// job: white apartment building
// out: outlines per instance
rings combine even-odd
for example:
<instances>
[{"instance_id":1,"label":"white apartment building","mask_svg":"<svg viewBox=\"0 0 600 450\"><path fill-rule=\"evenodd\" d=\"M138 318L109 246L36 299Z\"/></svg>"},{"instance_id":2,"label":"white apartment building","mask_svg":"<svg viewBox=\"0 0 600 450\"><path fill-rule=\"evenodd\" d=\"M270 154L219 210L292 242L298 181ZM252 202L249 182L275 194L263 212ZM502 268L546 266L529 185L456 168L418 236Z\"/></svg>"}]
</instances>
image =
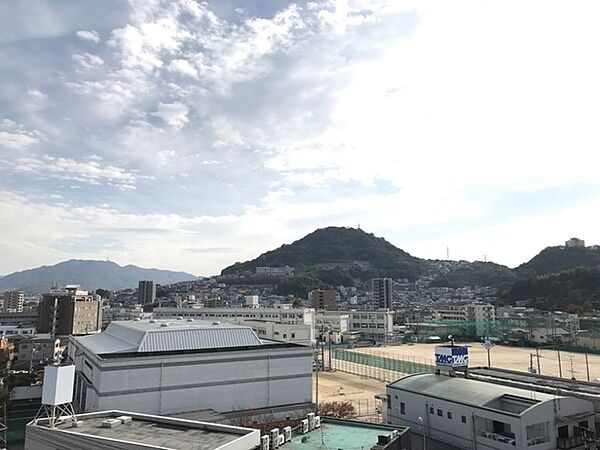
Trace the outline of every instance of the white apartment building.
<instances>
[{"instance_id":1,"label":"white apartment building","mask_svg":"<svg viewBox=\"0 0 600 450\"><path fill-rule=\"evenodd\" d=\"M6 312L18 313L23 312L24 300L24 292L20 291L5 291L2 296L2 310Z\"/></svg>"},{"instance_id":2,"label":"white apartment building","mask_svg":"<svg viewBox=\"0 0 600 450\"><path fill-rule=\"evenodd\" d=\"M286 265L282 267L256 267L255 272L257 275L272 276L288 276L293 275L294 268Z\"/></svg>"},{"instance_id":3,"label":"white apartment building","mask_svg":"<svg viewBox=\"0 0 600 450\"><path fill-rule=\"evenodd\" d=\"M496 319L495 314L495 309L494 305L487 303L471 303L467 304L447 305L442 308L435 308L433 311L433 318L436 320L441 320L453 322L468 322L472 327L472 331L478 336L484 337L488 335L493 327Z\"/></svg>"},{"instance_id":4,"label":"white apartment building","mask_svg":"<svg viewBox=\"0 0 600 450\"><path fill-rule=\"evenodd\" d=\"M439 374L416 374L407 376L387 386L387 421L394 425L410 426L414 433L426 436L427 440L437 441L456 448L472 450L498 450L517 449L550 450L560 448L583 449L594 428L594 414L592 402L582 399L542 393L536 391L493 384L480 381Z\"/></svg>"},{"instance_id":5,"label":"white apartment building","mask_svg":"<svg viewBox=\"0 0 600 450\"><path fill-rule=\"evenodd\" d=\"M312 400L312 351L310 347L260 339L252 329L236 325L227 325L188 318L187 320L162 321L158 320L113 322L102 333L79 337L70 337L68 361L76 365L76 374L74 403L80 411L88 412L109 409L123 409L150 414L170 414L206 410L213 410L219 413L284 407L292 413L306 407Z\"/></svg>"}]
</instances>

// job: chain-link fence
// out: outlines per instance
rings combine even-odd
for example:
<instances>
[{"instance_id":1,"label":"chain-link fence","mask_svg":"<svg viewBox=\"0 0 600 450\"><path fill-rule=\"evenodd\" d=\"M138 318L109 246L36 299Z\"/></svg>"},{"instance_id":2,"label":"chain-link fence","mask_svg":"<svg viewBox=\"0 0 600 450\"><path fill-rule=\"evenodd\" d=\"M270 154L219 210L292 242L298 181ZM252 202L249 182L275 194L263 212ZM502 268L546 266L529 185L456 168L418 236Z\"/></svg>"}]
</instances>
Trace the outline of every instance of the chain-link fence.
<instances>
[{"instance_id":1,"label":"chain-link fence","mask_svg":"<svg viewBox=\"0 0 600 450\"><path fill-rule=\"evenodd\" d=\"M331 349L331 368L337 370L357 375L384 381L391 382L406 374L421 373L434 373L435 367L433 360L366 349L355 350L335 349Z\"/></svg>"}]
</instances>

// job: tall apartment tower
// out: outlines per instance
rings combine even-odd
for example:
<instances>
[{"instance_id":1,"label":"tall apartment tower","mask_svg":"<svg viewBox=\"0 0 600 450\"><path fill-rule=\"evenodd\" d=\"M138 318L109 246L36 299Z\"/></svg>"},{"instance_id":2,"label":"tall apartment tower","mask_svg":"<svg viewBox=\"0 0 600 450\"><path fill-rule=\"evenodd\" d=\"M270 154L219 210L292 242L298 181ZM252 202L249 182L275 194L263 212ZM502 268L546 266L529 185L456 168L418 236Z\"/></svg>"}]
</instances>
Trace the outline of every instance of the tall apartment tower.
<instances>
[{"instance_id":1,"label":"tall apartment tower","mask_svg":"<svg viewBox=\"0 0 600 450\"><path fill-rule=\"evenodd\" d=\"M312 307L317 310L321 310L336 311L339 309L338 305L339 299L339 295L337 291L333 289L317 289L309 292L308 298L311 303Z\"/></svg>"},{"instance_id":2,"label":"tall apartment tower","mask_svg":"<svg viewBox=\"0 0 600 450\"><path fill-rule=\"evenodd\" d=\"M3 295L2 311L7 312L23 312L24 298L24 293L21 291L6 291Z\"/></svg>"},{"instance_id":3,"label":"tall apartment tower","mask_svg":"<svg viewBox=\"0 0 600 450\"><path fill-rule=\"evenodd\" d=\"M157 283L154 281L147 280L139 281L138 288L138 302L144 305L152 304L156 302L156 293Z\"/></svg>"},{"instance_id":4,"label":"tall apartment tower","mask_svg":"<svg viewBox=\"0 0 600 450\"><path fill-rule=\"evenodd\" d=\"M376 278L372 280L372 293L374 302L378 305L379 308L386 309L393 309L392 298L392 278Z\"/></svg>"},{"instance_id":5,"label":"tall apartment tower","mask_svg":"<svg viewBox=\"0 0 600 450\"><path fill-rule=\"evenodd\" d=\"M50 334L54 336L82 335L100 332L102 324L102 302L95 295L91 295L86 291L80 290L78 285L68 285L64 289L44 294L39 305L37 329L38 333Z\"/></svg>"}]
</instances>

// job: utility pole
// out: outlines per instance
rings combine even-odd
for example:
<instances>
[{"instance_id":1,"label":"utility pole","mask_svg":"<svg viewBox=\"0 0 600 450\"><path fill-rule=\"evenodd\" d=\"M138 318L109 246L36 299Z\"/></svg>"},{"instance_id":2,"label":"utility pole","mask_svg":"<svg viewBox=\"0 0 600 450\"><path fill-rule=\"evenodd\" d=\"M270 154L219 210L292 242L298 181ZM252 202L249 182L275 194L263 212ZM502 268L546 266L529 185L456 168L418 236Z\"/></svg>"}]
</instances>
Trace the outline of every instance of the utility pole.
<instances>
[{"instance_id":1,"label":"utility pole","mask_svg":"<svg viewBox=\"0 0 600 450\"><path fill-rule=\"evenodd\" d=\"M587 374L587 380L589 383L590 379L589 366L588 358L588 354L586 353L585 353L586 370Z\"/></svg>"},{"instance_id":2,"label":"utility pole","mask_svg":"<svg viewBox=\"0 0 600 450\"><path fill-rule=\"evenodd\" d=\"M560 349L557 347L556 346L557 355L559 370L559 377L562 378L562 368L561 364Z\"/></svg>"},{"instance_id":3,"label":"utility pole","mask_svg":"<svg viewBox=\"0 0 600 450\"><path fill-rule=\"evenodd\" d=\"M538 347L536 347L536 351L537 365L538 372L537 373L541 375L540 358L539 351Z\"/></svg>"}]
</instances>

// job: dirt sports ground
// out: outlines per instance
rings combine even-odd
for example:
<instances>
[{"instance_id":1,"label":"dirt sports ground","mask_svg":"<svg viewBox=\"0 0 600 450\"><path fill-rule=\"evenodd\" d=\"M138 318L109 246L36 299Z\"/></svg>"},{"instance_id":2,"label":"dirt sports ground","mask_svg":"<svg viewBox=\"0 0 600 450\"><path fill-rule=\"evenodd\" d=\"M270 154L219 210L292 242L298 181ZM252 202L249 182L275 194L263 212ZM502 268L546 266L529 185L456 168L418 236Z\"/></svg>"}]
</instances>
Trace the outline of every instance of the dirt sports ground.
<instances>
[{"instance_id":1,"label":"dirt sports ground","mask_svg":"<svg viewBox=\"0 0 600 450\"><path fill-rule=\"evenodd\" d=\"M383 375L389 381L383 381L359 375L355 373L369 373L356 365L334 360L333 367L339 369L329 372L319 372L319 402L342 401L350 401L362 415L374 410L376 406L374 395L384 393L386 383L404 375L400 373L391 373L374 369L370 372L377 376ZM352 351L394 359L399 359L425 364L434 364L433 360L435 344L418 344L410 345L406 345L352 349ZM490 359L493 367L524 371L528 370L532 360L534 368L538 367L535 349L529 348L502 346L498 345L491 348ZM563 379L574 377L579 380L587 380L587 368L589 367L590 381L600 380L600 355L589 354L586 368L586 354L566 352L560 352ZM554 349L539 349L539 363L540 373L544 375L559 376L558 355ZM470 367L487 366L487 352L480 343L469 343L469 349ZM316 394L316 376L313 375L313 393ZM325 361L329 355L325 352Z\"/></svg>"}]
</instances>

